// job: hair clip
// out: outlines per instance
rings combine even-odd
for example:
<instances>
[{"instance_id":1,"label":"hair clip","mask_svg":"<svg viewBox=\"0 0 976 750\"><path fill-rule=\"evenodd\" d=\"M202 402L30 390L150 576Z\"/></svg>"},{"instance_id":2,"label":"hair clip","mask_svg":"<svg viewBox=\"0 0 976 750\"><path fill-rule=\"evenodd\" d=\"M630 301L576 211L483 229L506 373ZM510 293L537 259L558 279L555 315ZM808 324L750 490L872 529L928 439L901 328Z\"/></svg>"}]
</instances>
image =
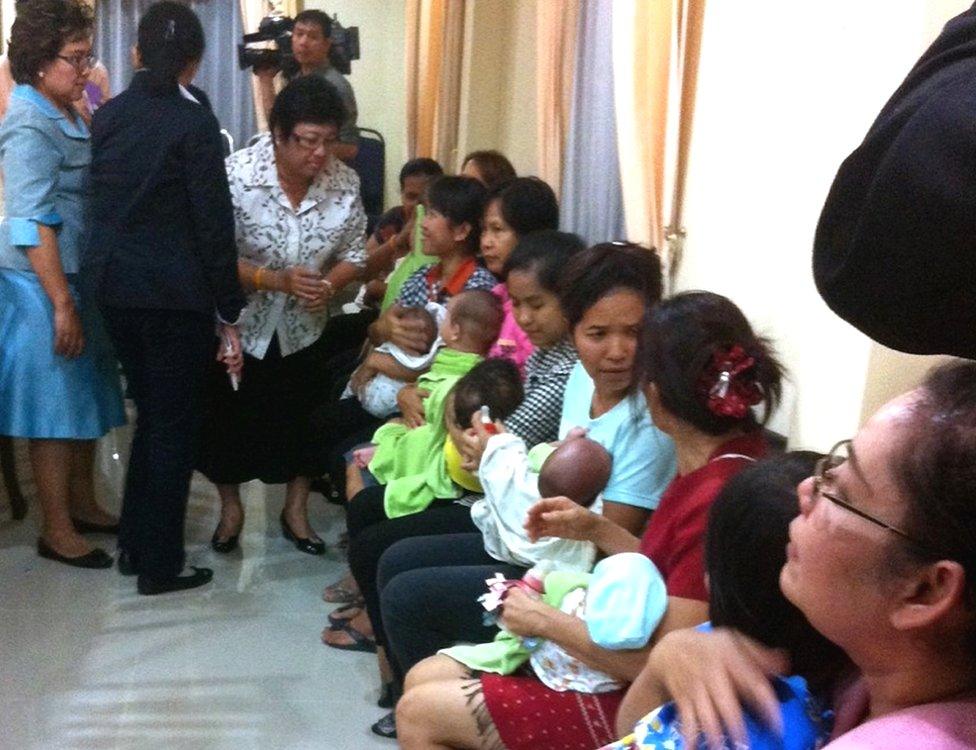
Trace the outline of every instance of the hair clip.
<instances>
[{"instance_id":1,"label":"hair clip","mask_svg":"<svg viewBox=\"0 0 976 750\"><path fill-rule=\"evenodd\" d=\"M747 415L751 407L762 402L763 398L762 390L752 377L740 377L754 367L755 359L747 354L741 346L735 345L726 350L715 352L699 382L698 391L708 409L717 416L741 419Z\"/></svg>"}]
</instances>

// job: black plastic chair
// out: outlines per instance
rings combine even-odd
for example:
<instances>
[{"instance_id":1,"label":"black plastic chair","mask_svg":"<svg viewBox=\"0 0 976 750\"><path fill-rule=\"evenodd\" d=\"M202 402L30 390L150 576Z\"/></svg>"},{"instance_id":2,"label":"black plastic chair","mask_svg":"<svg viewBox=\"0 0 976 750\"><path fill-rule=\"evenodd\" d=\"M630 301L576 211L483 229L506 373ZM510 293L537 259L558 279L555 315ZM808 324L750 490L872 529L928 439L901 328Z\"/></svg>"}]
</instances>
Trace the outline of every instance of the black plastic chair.
<instances>
[{"instance_id":1,"label":"black plastic chair","mask_svg":"<svg viewBox=\"0 0 976 750\"><path fill-rule=\"evenodd\" d=\"M385 140L379 131L367 128L359 128L359 147L357 155L350 165L359 175L361 184L361 195L368 223L367 236L371 234L384 210L385 160Z\"/></svg>"}]
</instances>

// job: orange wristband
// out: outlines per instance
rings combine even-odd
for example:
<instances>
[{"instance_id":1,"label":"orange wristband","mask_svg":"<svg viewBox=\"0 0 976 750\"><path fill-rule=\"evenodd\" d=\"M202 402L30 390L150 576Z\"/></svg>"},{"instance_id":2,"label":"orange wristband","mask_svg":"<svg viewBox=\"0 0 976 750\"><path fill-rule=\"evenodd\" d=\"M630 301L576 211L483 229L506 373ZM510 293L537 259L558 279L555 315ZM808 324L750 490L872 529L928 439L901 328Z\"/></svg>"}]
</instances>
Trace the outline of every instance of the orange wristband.
<instances>
[{"instance_id":1,"label":"orange wristband","mask_svg":"<svg viewBox=\"0 0 976 750\"><path fill-rule=\"evenodd\" d=\"M253 278L253 282L256 290L262 290L263 287L262 282L263 277L266 269L263 267L259 267L255 272Z\"/></svg>"}]
</instances>

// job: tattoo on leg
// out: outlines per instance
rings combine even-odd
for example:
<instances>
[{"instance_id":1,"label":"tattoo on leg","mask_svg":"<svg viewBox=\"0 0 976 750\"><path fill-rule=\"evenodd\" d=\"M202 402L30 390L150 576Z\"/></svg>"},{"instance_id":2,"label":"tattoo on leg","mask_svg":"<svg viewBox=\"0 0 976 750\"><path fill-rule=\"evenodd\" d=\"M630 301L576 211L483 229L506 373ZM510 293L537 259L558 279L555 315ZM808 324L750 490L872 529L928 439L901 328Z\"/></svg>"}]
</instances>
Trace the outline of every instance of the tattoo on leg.
<instances>
[{"instance_id":1,"label":"tattoo on leg","mask_svg":"<svg viewBox=\"0 0 976 750\"><path fill-rule=\"evenodd\" d=\"M465 696L467 705L476 724L480 743L482 750L506 750L502 742L485 703L480 679L476 677L472 679L463 679L462 684L462 691Z\"/></svg>"}]
</instances>

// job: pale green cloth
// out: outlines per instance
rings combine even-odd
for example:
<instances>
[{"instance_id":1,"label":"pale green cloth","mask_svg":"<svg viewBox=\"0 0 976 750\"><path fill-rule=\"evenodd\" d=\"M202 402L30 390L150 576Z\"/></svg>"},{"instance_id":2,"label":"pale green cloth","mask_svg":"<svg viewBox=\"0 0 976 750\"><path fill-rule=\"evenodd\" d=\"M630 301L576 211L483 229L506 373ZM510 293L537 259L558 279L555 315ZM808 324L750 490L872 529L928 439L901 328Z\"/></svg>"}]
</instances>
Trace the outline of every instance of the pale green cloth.
<instances>
[{"instance_id":1,"label":"pale green cloth","mask_svg":"<svg viewBox=\"0 0 976 750\"><path fill-rule=\"evenodd\" d=\"M473 645L459 645L438 651L474 670L506 675L512 674L530 658L530 652L523 644L522 638L502 629L491 642ZM545 590L541 598L544 603L558 609L566 595L575 589L588 587L590 574L570 571L553 571L545 577L544 586Z\"/></svg>"},{"instance_id":2,"label":"pale green cloth","mask_svg":"<svg viewBox=\"0 0 976 750\"><path fill-rule=\"evenodd\" d=\"M413 273L420 269L434 264L438 259L433 256L424 255L422 251L423 245L421 226L425 213L423 204L416 206L413 242L411 250L387 279L387 289L380 307L381 313L385 311L397 301L403 284Z\"/></svg>"}]
</instances>

